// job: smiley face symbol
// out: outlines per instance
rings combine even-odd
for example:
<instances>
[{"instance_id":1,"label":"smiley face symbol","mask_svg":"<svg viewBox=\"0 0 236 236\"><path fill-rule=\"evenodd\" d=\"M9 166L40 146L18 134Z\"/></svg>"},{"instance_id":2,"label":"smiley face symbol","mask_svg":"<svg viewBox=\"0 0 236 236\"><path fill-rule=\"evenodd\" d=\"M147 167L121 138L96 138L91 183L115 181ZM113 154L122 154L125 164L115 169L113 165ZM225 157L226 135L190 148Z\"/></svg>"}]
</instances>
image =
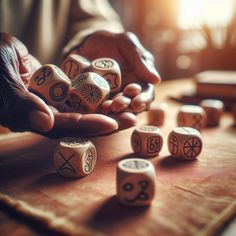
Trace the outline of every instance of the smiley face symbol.
<instances>
[{"instance_id":1,"label":"smiley face symbol","mask_svg":"<svg viewBox=\"0 0 236 236\"><path fill-rule=\"evenodd\" d=\"M128 205L147 205L152 200L154 193L154 184L146 177L141 175L141 176L134 175L134 176L131 175L124 179L121 184L120 188L120 192L122 192L121 197L122 202Z\"/></svg>"}]
</instances>

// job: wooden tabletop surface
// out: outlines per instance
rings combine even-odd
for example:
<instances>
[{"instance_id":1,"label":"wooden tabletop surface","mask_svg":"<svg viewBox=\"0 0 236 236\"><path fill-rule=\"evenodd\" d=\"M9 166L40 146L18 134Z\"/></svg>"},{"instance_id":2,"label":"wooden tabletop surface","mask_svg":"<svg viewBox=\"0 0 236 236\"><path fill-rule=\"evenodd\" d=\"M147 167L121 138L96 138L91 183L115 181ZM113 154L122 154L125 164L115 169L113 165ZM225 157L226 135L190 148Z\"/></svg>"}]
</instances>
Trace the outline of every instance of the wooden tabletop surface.
<instances>
[{"instance_id":1,"label":"wooden tabletop surface","mask_svg":"<svg viewBox=\"0 0 236 236\"><path fill-rule=\"evenodd\" d=\"M114 235L156 235L218 235L223 224L236 214L236 128L232 127L233 120L230 113L224 113L219 128L203 129L202 134L204 144L202 153L196 161L176 161L169 154L167 147L167 137L169 133L176 125L176 114L181 105L168 99L169 95L176 96L193 88L193 83L188 79L175 81L163 82L157 89L157 97L155 102L166 102L168 106L165 123L161 128L164 136L164 142L163 149L158 157L148 159L154 164L157 176L155 197L150 207L142 208L135 208L125 207L119 204L116 199L116 163L123 158L135 157L131 148L130 141L131 129L109 136L92 139L98 151L98 160L95 169L89 176L79 179L67 179L58 175L53 168L52 156L57 140L50 140L40 136L29 133L16 134L8 133L0 135L0 235L28 236L43 235ZM138 116L139 125L147 123L147 114L143 113ZM31 210L25 212L25 206L29 207ZM64 220L59 225L58 220ZM5 200L10 201L8 206ZM48 220L48 225L44 222Z\"/></svg>"}]
</instances>

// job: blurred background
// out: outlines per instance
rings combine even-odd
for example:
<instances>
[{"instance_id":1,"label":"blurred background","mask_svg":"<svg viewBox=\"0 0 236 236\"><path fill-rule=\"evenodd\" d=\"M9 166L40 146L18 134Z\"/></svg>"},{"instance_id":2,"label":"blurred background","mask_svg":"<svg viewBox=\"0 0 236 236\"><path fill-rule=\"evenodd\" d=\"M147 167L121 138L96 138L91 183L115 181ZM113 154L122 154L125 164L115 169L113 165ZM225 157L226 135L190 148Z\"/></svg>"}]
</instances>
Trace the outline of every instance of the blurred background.
<instances>
[{"instance_id":1,"label":"blurred background","mask_svg":"<svg viewBox=\"0 0 236 236\"><path fill-rule=\"evenodd\" d=\"M120 1L111 0L112 4L120 16L126 29L137 34L146 48L150 50L154 55L156 59L156 65L161 75L163 80L168 80L178 78L188 77L198 72L206 70L236 70L236 0L150 0L146 1L140 0L118 0Z\"/></svg>"}]
</instances>

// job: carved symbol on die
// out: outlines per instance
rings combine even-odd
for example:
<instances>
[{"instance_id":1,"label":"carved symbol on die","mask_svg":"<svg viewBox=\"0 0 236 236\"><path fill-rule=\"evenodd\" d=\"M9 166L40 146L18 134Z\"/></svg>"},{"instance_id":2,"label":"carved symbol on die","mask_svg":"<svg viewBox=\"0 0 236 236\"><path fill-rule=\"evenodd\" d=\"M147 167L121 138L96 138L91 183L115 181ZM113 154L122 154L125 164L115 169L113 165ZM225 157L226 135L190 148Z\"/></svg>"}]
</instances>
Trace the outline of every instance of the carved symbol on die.
<instances>
[{"instance_id":1,"label":"carved symbol on die","mask_svg":"<svg viewBox=\"0 0 236 236\"><path fill-rule=\"evenodd\" d=\"M169 143L170 145L170 152L172 155L176 155L178 151L178 141L176 136L175 135L171 135Z\"/></svg>"},{"instance_id":2,"label":"carved symbol on die","mask_svg":"<svg viewBox=\"0 0 236 236\"><path fill-rule=\"evenodd\" d=\"M66 71L67 75L71 78L73 78L77 76L80 70L80 68L78 64L71 60L68 60L68 62L67 60L63 66L63 70Z\"/></svg>"},{"instance_id":3,"label":"carved symbol on die","mask_svg":"<svg viewBox=\"0 0 236 236\"><path fill-rule=\"evenodd\" d=\"M144 126L140 127L140 130L143 131L149 132L156 131L158 128L154 126Z\"/></svg>"},{"instance_id":4,"label":"carved symbol on die","mask_svg":"<svg viewBox=\"0 0 236 236\"><path fill-rule=\"evenodd\" d=\"M140 153L142 148L142 142L141 138L139 134L135 132L135 134L134 132L132 137L133 141L133 146L134 144L133 149L134 149L136 153Z\"/></svg>"},{"instance_id":5,"label":"carved symbol on die","mask_svg":"<svg viewBox=\"0 0 236 236\"><path fill-rule=\"evenodd\" d=\"M113 66L113 62L110 60L100 60L96 62L95 65L96 67L101 68L111 68Z\"/></svg>"},{"instance_id":6,"label":"carved symbol on die","mask_svg":"<svg viewBox=\"0 0 236 236\"><path fill-rule=\"evenodd\" d=\"M149 198L149 195L144 191L148 188L149 184L148 181L144 180L142 180L138 182L139 186L140 186L140 190L135 197L131 198L132 199L128 198L124 198L125 201L129 203L134 203L138 200L145 201ZM128 191L132 191L134 187L132 183L131 183L128 182L123 185L123 190Z\"/></svg>"},{"instance_id":7,"label":"carved symbol on die","mask_svg":"<svg viewBox=\"0 0 236 236\"><path fill-rule=\"evenodd\" d=\"M199 114L193 114L192 118L193 116L193 121L192 126L196 128L197 129L201 128L202 116Z\"/></svg>"},{"instance_id":8,"label":"carved symbol on die","mask_svg":"<svg viewBox=\"0 0 236 236\"><path fill-rule=\"evenodd\" d=\"M82 87L81 92L81 96L83 97L85 101L92 103L98 103L102 97L102 95L101 90L97 87L90 84L86 84Z\"/></svg>"},{"instance_id":9,"label":"carved symbol on die","mask_svg":"<svg viewBox=\"0 0 236 236\"><path fill-rule=\"evenodd\" d=\"M64 162L59 168L59 170L68 170L73 172L76 173L76 172L74 168L70 163L69 161L75 156L75 153L72 154L72 155L67 158L60 152L59 153L61 157L64 161Z\"/></svg>"},{"instance_id":10,"label":"carved symbol on die","mask_svg":"<svg viewBox=\"0 0 236 236\"><path fill-rule=\"evenodd\" d=\"M200 139L195 137L190 137L192 138L189 138L184 142L183 147L183 152L184 154L187 158L192 159L199 155L199 154L201 151L201 143Z\"/></svg>"},{"instance_id":11,"label":"carved symbol on die","mask_svg":"<svg viewBox=\"0 0 236 236\"><path fill-rule=\"evenodd\" d=\"M50 97L53 101L58 102L62 101L66 98L67 94L68 86L61 82L59 82L50 87L49 94Z\"/></svg>"},{"instance_id":12,"label":"carved symbol on die","mask_svg":"<svg viewBox=\"0 0 236 236\"><path fill-rule=\"evenodd\" d=\"M70 94L68 101L67 99L67 104L77 111L80 109L81 103L82 102L81 98L80 98L75 94L71 93L73 94Z\"/></svg>"},{"instance_id":13,"label":"carved symbol on die","mask_svg":"<svg viewBox=\"0 0 236 236\"><path fill-rule=\"evenodd\" d=\"M34 80L37 81L37 86L41 86L46 81L46 77L50 76L51 72L44 67L43 69L42 67L41 74L42 72L42 77L38 76L36 76Z\"/></svg>"},{"instance_id":14,"label":"carved symbol on die","mask_svg":"<svg viewBox=\"0 0 236 236\"><path fill-rule=\"evenodd\" d=\"M87 173L90 173L91 172L93 168L94 154L94 149L92 148L90 148L86 150L86 154L85 161L84 171Z\"/></svg>"},{"instance_id":15,"label":"carved symbol on die","mask_svg":"<svg viewBox=\"0 0 236 236\"><path fill-rule=\"evenodd\" d=\"M135 160L134 161L130 161L123 164L123 166L131 169L142 169L148 166L148 164L144 162Z\"/></svg>"},{"instance_id":16,"label":"carved symbol on die","mask_svg":"<svg viewBox=\"0 0 236 236\"><path fill-rule=\"evenodd\" d=\"M111 72L107 73L104 73L106 74L102 75L106 80L108 83L111 89L114 89L118 87L118 82L117 84L118 80L117 82L118 77L117 74L113 73L109 73Z\"/></svg>"},{"instance_id":17,"label":"carved symbol on die","mask_svg":"<svg viewBox=\"0 0 236 236\"><path fill-rule=\"evenodd\" d=\"M151 136L153 137L149 137L147 141L147 152L150 153L155 153L160 151L161 143L161 138L158 136Z\"/></svg>"},{"instance_id":18,"label":"carved symbol on die","mask_svg":"<svg viewBox=\"0 0 236 236\"><path fill-rule=\"evenodd\" d=\"M73 88L77 88L81 87L84 82L87 78L87 75L85 74L81 74L81 75L72 81L72 86Z\"/></svg>"},{"instance_id":19,"label":"carved symbol on die","mask_svg":"<svg viewBox=\"0 0 236 236\"><path fill-rule=\"evenodd\" d=\"M110 88L109 87L109 84L105 81L107 80L102 79L101 77L94 73L93 75L93 79L99 87L106 89Z\"/></svg>"}]
</instances>

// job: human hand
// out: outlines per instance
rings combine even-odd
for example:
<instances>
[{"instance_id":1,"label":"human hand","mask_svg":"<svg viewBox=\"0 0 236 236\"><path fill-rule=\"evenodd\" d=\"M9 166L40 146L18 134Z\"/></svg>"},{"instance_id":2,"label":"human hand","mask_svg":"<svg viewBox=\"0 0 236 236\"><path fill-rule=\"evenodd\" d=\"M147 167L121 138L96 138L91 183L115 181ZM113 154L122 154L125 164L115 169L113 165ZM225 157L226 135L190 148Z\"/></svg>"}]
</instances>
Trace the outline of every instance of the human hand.
<instances>
[{"instance_id":1,"label":"human hand","mask_svg":"<svg viewBox=\"0 0 236 236\"><path fill-rule=\"evenodd\" d=\"M114 113L119 113L128 109L133 112L137 113L147 109L150 105L154 98L154 88L152 84L159 83L160 81L160 77L154 66L154 59L151 53L146 50L141 44L136 36L131 33L123 33L119 34L103 31L97 31L85 39L81 45L73 50L72 53L76 53L92 60L103 57L108 57L112 58L118 62L121 68L122 78L122 92L111 100L105 102L104 109L102 106L102 111L111 111Z\"/></svg>"},{"instance_id":2,"label":"human hand","mask_svg":"<svg viewBox=\"0 0 236 236\"><path fill-rule=\"evenodd\" d=\"M41 66L39 62L33 56L29 54L27 49L24 44L11 35L4 33L0 33L0 123L13 131L32 131L53 138L69 136L95 136L113 132L117 130L118 126L117 122L113 119L104 115L94 114L89 114L85 115L72 113L62 113L54 108L49 106L40 98L28 90L30 78L33 72Z\"/></svg>"}]
</instances>

